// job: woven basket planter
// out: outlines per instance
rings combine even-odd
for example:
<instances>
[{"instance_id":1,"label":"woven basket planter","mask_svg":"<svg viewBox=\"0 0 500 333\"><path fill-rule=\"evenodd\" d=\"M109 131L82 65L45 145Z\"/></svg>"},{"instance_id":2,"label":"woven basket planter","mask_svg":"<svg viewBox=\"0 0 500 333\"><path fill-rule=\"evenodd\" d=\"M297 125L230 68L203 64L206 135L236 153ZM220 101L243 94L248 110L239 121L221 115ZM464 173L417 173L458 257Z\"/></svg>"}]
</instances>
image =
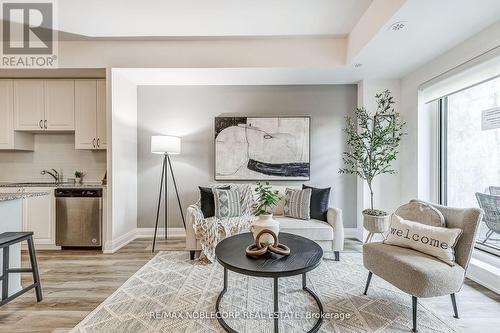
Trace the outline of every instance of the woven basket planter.
<instances>
[{"instance_id":1,"label":"woven basket planter","mask_svg":"<svg viewBox=\"0 0 500 333\"><path fill-rule=\"evenodd\" d=\"M365 229L372 233L385 233L389 230L390 222L390 215L381 216L377 216L369 215L363 213L363 225Z\"/></svg>"}]
</instances>

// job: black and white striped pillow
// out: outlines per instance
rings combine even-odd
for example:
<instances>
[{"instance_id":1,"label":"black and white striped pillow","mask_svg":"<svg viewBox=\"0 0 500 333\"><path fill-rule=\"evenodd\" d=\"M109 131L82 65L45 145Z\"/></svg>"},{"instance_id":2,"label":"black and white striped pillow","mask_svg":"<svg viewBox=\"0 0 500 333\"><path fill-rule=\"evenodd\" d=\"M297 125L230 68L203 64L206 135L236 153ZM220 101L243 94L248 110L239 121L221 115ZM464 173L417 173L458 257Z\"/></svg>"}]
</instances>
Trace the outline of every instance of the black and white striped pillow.
<instances>
[{"instance_id":1,"label":"black and white striped pillow","mask_svg":"<svg viewBox=\"0 0 500 333\"><path fill-rule=\"evenodd\" d=\"M213 191L214 195L215 209L215 216L218 218L222 218L237 217L241 215L241 211L240 194L237 189L221 189L215 188Z\"/></svg>"},{"instance_id":2,"label":"black and white striped pillow","mask_svg":"<svg viewBox=\"0 0 500 333\"><path fill-rule=\"evenodd\" d=\"M287 188L285 194L285 198L284 215L288 217L305 220L310 220L310 201L311 197L312 189L295 190Z\"/></svg>"}]
</instances>

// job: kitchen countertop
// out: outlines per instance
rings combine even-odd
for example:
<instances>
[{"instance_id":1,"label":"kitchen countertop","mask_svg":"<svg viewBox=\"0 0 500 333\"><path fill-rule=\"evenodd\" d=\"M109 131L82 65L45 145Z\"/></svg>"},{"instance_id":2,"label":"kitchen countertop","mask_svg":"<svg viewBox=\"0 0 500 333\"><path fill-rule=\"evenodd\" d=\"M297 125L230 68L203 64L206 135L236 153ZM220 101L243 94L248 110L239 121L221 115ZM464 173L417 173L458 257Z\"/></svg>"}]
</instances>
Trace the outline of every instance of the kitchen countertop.
<instances>
[{"instance_id":1,"label":"kitchen countertop","mask_svg":"<svg viewBox=\"0 0 500 333\"><path fill-rule=\"evenodd\" d=\"M40 183L34 182L31 183L27 182L14 182L10 183L8 182L0 183L0 187L40 187L63 188L104 188L107 186L100 183L85 183L81 184L62 182L64 183L58 183L38 182Z\"/></svg>"},{"instance_id":2,"label":"kitchen countertop","mask_svg":"<svg viewBox=\"0 0 500 333\"><path fill-rule=\"evenodd\" d=\"M43 196L51 194L48 192L20 192L18 193L0 193L0 202L3 201L7 201L11 200L22 199L32 197Z\"/></svg>"}]
</instances>

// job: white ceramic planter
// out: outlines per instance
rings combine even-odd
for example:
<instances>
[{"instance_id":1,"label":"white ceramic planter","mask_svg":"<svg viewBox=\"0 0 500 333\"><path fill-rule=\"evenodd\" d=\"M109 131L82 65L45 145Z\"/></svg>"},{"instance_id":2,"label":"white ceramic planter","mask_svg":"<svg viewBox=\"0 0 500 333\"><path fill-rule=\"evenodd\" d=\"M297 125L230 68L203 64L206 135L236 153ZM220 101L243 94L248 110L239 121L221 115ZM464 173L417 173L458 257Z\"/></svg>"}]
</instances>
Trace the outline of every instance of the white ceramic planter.
<instances>
[{"instance_id":1,"label":"white ceramic planter","mask_svg":"<svg viewBox=\"0 0 500 333\"><path fill-rule=\"evenodd\" d=\"M273 231L278 237L279 231L279 222L273 219L273 214L261 214L257 220L251 224L251 228L250 229L253 234L254 240L262 230L267 229ZM274 240L271 235L266 234L260 237L261 243L272 244Z\"/></svg>"}]
</instances>

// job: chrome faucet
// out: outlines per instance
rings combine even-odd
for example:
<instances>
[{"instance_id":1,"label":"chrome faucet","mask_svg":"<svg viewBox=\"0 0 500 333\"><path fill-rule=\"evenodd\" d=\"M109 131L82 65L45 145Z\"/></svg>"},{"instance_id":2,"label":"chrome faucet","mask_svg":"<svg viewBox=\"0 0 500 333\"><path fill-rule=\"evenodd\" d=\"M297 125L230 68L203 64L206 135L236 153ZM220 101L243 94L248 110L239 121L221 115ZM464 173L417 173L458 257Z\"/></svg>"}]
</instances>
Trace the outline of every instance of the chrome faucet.
<instances>
[{"instance_id":1,"label":"chrome faucet","mask_svg":"<svg viewBox=\"0 0 500 333\"><path fill-rule=\"evenodd\" d=\"M60 175L58 171L54 169L50 169L53 171L52 172L47 170L42 170L40 174L43 175L47 174L53 177L55 181L56 182L60 182Z\"/></svg>"}]
</instances>

